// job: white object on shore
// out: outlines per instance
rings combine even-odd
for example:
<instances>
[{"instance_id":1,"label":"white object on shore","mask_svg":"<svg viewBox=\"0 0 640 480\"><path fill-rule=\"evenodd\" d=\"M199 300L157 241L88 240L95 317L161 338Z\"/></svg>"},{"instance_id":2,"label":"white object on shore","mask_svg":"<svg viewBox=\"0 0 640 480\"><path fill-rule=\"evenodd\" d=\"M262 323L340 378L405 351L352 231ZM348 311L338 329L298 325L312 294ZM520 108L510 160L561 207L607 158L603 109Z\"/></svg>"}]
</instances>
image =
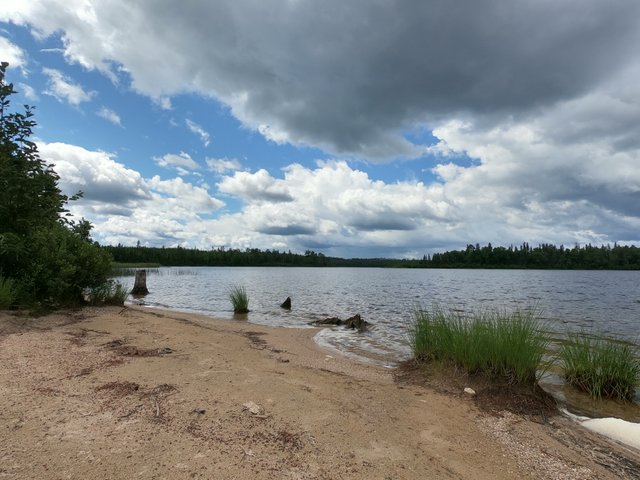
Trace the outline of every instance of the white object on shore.
<instances>
[{"instance_id":1,"label":"white object on shore","mask_svg":"<svg viewBox=\"0 0 640 480\"><path fill-rule=\"evenodd\" d=\"M469 387L465 387L467 388L464 388L464 393L468 394L472 396L476 395L476 391Z\"/></svg>"},{"instance_id":2,"label":"white object on shore","mask_svg":"<svg viewBox=\"0 0 640 480\"><path fill-rule=\"evenodd\" d=\"M608 437L624 444L640 450L640 424L626 421L618 418L611 417L591 419L591 418L572 414L565 409L562 409L562 412L572 419L576 421L586 428L600 434Z\"/></svg>"},{"instance_id":3,"label":"white object on shore","mask_svg":"<svg viewBox=\"0 0 640 480\"><path fill-rule=\"evenodd\" d=\"M259 415L263 414L263 410L261 406L257 405L254 401L250 401L243 404L243 409L248 410L251 414L255 415Z\"/></svg>"},{"instance_id":4,"label":"white object on shore","mask_svg":"<svg viewBox=\"0 0 640 480\"><path fill-rule=\"evenodd\" d=\"M609 437L620 442L640 450L640 424L630 422L616 418L598 418L596 419L590 419L582 422L582 426L596 432Z\"/></svg>"}]
</instances>

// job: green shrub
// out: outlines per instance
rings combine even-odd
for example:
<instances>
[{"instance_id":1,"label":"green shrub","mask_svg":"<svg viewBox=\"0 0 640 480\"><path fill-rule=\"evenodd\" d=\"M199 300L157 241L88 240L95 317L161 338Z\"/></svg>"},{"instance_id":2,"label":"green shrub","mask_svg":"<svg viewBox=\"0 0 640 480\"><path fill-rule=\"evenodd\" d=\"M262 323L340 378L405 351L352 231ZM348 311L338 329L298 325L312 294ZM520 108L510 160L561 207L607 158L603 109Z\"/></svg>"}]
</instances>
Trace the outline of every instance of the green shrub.
<instances>
[{"instance_id":1,"label":"green shrub","mask_svg":"<svg viewBox=\"0 0 640 480\"><path fill-rule=\"evenodd\" d=\"M14 291L14 280L0 276L0 310L7 309L13 305L14 301L15 292Z\"/></svg>"},{"instance_id":2,"label":"green shrub","mask_svg":"<svg viewBox=\"0 0 640 480\"><path fill-rule=\"evenodd\" d=\"M94 244L87 241L63 225L55 224L47 228L34 229L28 237L28 242L21 243L14 258L20 268L15 274L17 300L22 305L31 305L37 302L51 307L81 303L83 299L82 294L84 290L98 287L106 281L109 270L110 258Z\"/></svg>"},{"instance_id":3,"label":"green shrub","mask_svg":"<svg viewBox=\"0 0 640 480\"><path fill-rule=\"evenodd\" d=\"M467 316L451 311L446 312L437 306L430 310L416 309L410 329L410 341L414 356L419 361L444 361L463 368L470 374L484 374L491 378L505 379L512 383L535 383L539 369L543 367L543 356L548 346L549 340L547 335L543 333L533 311L508 313L504 312L477 312Z\"/></svg>"},{"instance_id":4,"label":"green shrub","mask_svg":"<svg viewBox=\"0 0 640 480\"><path fill-rule=\"evenodd\" d=\"M630 400L634 397L635 389L640 383L640 361L637 356L637 352L631 345L609 338L589 336L583 333L570 335L565 343L561 346L559 355L564 368L564 376L568 383L588 393L594 398L612 398L624 400Z\"/></svg>"},{"instance_id":5,"label":"green shrub","mask_svg":"<svg viewBox=\"0 0 640 480\"><path fill-rule=\"evenodd\" d=\"M231 301L233 307L234 313L245 313L249 312L248 306L249 302L248 296L246 290L244 286L234 286L229 293L229 297Z\"/></svg>"}]
</instances>

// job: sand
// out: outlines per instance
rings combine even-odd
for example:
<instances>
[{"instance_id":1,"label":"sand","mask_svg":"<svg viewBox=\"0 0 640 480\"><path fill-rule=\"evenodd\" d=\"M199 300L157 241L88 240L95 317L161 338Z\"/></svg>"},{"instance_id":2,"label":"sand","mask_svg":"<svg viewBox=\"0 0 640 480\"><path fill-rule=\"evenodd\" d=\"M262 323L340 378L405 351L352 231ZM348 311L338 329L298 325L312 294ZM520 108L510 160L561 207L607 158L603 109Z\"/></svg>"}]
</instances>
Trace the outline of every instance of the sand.
<instances>
[{"instance_id":1,"label":"sand","mask_svg":"<svg viewBox=\"0 0 640 480\"><path fill-rule=\"evenodd\" d=\"M549 417L485 411L479 404L479 398L459 392L445 393L431 386L400 381L389 369L360 364L321 349L311 340L315 329L268 328L252 324L135 307L116 307L59 313L36 319L0 312L0 479L430 479L541 479L640 478L640 452L620 446L560 416Z\"/></svg>"}]
</instances>

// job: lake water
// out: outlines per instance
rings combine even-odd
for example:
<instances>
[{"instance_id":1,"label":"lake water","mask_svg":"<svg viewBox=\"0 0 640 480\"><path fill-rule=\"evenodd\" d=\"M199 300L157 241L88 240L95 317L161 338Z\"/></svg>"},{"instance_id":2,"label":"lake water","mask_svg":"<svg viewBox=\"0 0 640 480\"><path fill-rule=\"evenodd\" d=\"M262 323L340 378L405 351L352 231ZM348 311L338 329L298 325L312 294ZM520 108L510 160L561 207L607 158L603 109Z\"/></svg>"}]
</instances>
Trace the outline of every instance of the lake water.
<instances>
[{"instance_id":1,"label":"lake water","mask_svg":"<svg viewBox=\"0 0 640 480\"><path fill-rule=\"evenodd\" d=\"M391 366L410 355L406 334L407 326L416 307L433 305L467 311L482 309L522 309L536 307L549 330L559 332L568 330L610 334L638 343L640 332L640 271L585 271L418 269L337 268L211 267L174 267L149 270L147 284L151 293L143 299L147 305L209 315L233 320L234 316L228 296L229 290L236 285L245 285L250 301L250 313L245 317L249 322L267 325L293 327L307 327L310 322L329 317L347 318L358 313L372 326L365 334L338 328L323 329L315 338L319 344L368 361ZM289 295L292 299L292 311L282 310L279 306ZM132 284L132 278L121 278L124 283Z\"/></svg>"}]
</instances>

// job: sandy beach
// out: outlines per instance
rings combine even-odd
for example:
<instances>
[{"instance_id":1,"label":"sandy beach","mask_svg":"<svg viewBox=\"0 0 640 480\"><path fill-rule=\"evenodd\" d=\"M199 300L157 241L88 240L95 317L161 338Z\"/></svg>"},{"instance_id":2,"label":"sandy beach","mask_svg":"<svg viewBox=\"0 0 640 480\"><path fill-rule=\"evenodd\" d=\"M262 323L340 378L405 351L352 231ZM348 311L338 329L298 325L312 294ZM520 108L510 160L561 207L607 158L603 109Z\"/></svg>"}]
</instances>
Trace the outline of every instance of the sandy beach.
<instances>
[{"instance_id":1,"label":"sandy beach","mask_svg":"<svg viewBox=\"0 0 640 480\"><path fill-rule=\"evenodd\" d=\"M438 478L465 479L587 479L640 478L640 453L592 433L556 414L530 415L484 408L481 392L474 396L405 378L393 370L360 364L317 347L311 338L318 330L270 328L239 321L218 320L181 313L126 306L57 313L36 319L8 312L0 313L0 479L415 479Z\"/></svg>"}]
</instances>

